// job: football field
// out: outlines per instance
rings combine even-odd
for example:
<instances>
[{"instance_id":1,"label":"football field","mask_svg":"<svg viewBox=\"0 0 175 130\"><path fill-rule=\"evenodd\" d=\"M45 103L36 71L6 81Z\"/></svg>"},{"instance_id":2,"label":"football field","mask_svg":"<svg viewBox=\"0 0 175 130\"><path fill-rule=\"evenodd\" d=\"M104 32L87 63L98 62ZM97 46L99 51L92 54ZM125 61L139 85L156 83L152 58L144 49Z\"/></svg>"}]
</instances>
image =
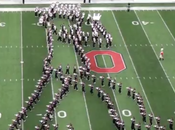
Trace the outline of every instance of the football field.
<instances>
[{"instance_id":1,"label":"football field","mask_svg":"<svg viewBox=\"0 0 175 130\"><path fill-rule=\"evenodd\" d=\"M118 112L120 117L125 123L126 130L131 129L131 118L136 117L136 123L142 122L142 129L146 129L142 120L137 102L127 96L127 91L126 87L136 88L136 92L142 95L146 109L147 114L153 113L156 116L160 116L162 125L169 129L169 124L166 119L175 118L175 30L175 10L137 10L139 9L128 12L125 10L103 10L99 11L89 10L85 10L85 19L89 13L99 13L102 15L101 20L102 23L113 38L113 45L110 49L106 49L105 42L100 50L97 46L92 48L92 42L88 41L88 46L84 48L85 52L91 57L91 61L94 66L91 74L95 74L98 79L94 87L101 87L101 81L98 76L105 76L105 85L102 89L109 94ZM43 60L47 55L46 33L44 27L37 26L38 18L35 17L33 11L0 11L0 88L0 130L7 130L9 125L15 117L15 114L20 110L22 106L26 106L25 102L34 90L38 79L41 77L42 73ZM67 130L66 125L72 123L76 130L115 130L116 128L112 122L112 118L109 116L106 104L98 98L96 89L92 95L88 84L92 84L92 80L88 81L83 79L86 84L86 93L82 93L80 84L79 87L79 92L70 87L70 92L61 102L58 106L54 115L54 119L50 124L58 123L60 130ZM39 125L42 117L46 111L46 107L53 98L55 93L61 88L61 82L55 79L54 74L51 81L44 90L40 98L40 102L37 103L32 111L28 113L28 119L21 125L22 130L34 130L36 125ZM64 73L67 64L71 65L71 73L72 75L74 65L81 66L80 57L74 51L73 44L69 45L66 43L58 42L55 35L53 44L54 46L54 56L52 62L52 67L57 68L61 63ZM116 78L117 83L123 83L122 92L120 95L117 86L115 91L108 87L106 77ZM55 18L53 22L57 25L58 31L64 23L68 28L71 23L66 19ZM91 34L91 27L83 23L82 30ZM160 50L162 46L164 49L164 61L159 61ZM149 124L148 115L147 117L147 124Z\"/></svg>"}]
</instances>

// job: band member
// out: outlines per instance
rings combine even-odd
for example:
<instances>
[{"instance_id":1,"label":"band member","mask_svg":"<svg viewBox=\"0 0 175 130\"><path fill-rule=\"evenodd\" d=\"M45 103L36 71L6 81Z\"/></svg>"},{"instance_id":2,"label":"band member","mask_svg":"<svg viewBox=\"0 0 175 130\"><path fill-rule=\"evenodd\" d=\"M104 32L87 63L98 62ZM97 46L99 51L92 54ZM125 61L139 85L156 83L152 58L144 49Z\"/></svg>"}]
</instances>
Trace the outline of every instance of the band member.
<instances>
[{"instance_id":1,"label":"band member","mask_svg":"<svg viewBox=\"0 0 175 130\"><path fill-rule=\"evenodd\" d=\"M119 93L121 93L122 87L122 83L119 83L118 88L119 86L119 91L118 89Z\"/></svg>"},{"instance_id":2,"label":"band member","mask_svg":"<svg viewBox=\"0 0 175 130\"><path fill-rule=\"evenodd\" d=\"M77 90L78 90L78 81L77 80L73 80L74 84L74 89Z\"/></svg>"},{"instance_id":3,"label":"band member","mask_svg":"<svg viewBox=\"0 0 175 130\"><path fill-rule=\"evenodd\" d=\"M135 124L135 125L137 128L137 130L141 130L141 123L137 123L139 124Z\"/></svg>"},{"instance_id":4,"label":"band member","mask_svg":"<svg viewBox=\"0 0 175 130\"><path fill-rule=\"evenodd\" d=\"M115 79L111 81L112 85L112 89L115 90L116 86L116 80Z\"/></svg>"},{"instance_id":5,"label":"band member","mask_svg":"<svg viewBox=\"0 0 175 130\"><path fill-rule=\"evenodd\" d=\"M173 130L173 124L174 120L172 119L168 119L169 125L170 130Z\"/></svg>"},{"instance_id":6,"label":"band member","mask_svg":"<svg viewBox=\"0 0 175 130\"><path fill-rule=\"evenodd\" d=\"M87 80L90 80L90 73L88 72L86 72L86 76Z\"/></svg>"},{"instance_id":7,"label":"band member","mask_svg":"<svg viewBox=\"0 0 175 130\"><path fill-rule=\"evenodd\" d=\"M149 124L150 125L145 125L146 129L149 130L151 129L151 125Z\"/></svg>"},{"instance_id":8,"label":"band member","mask_svg":"<svg viewBox=\"0 0 175 130\"><path fill-rule=\"evenodd\" d=\"M132 99L135 100L135 96L136 90L134 89L136 88L132 89Z\"/></svg>"},{"instance_id":9,"label":"band member","mask_svg":"<svg viewBox=\"0 0 175 130\"><path fill-rule=\"evenodd\" d=\"M131 130L135 130L135 117L134 117L132 118L131 119Z\"/></svg>"},{"instance_id":10,"label":"band member","mask_svg":"<svg viewBox=\"0 0 175 130\"><path fill-rule=\"evenodd\" d=\"M54 130L58 130L58 126L59 128L58 124L53 124Z\"/></svg>"},{"instance_id":11,"label":"band member","mask_svg":"<svg viewBox=\"0 0 175 130\"><path fill-rule=\"evenodd\" d=\"M159 127L160 125L160 117L155 117L156 122Z\"/></svg>"},{"instance_id":12,"label":"band member","mask_svg":"<svg viewBox=\"0 0 175 130\"><path fill-rule=\"evenodd\" d=\"M156 129L154 130L159 130L159 126L157 125L152 126Z\"/></svg>"},{"instance_id":13,"label":"band member","mask_svg":"<svg viewBox=\"0 0 175 130\"><path fill-rule=\"evenodd\" d=\"M146 122L146 113L144 112L141 113L142 117L142 120L145 124Z\"/></svg>"},{"instance_id":14,"label":"band member","mask_svg":"<svg viewBox=\"0 0 175 130\"><path fill-rule=\"evenodd\" d=\"M153 114L151 113L152 114L148 114L149 118L150 125L154 124L153 123Z\"/></svg>"},{"instance_id":15,"label":"band member","mask_svg":"<svg viewBox=\"0 0 175 130\"><path fill-rule=\"evenodd\" d=\"M96 90L98 91L97 95L99 99L101 96L101 89L97 87Z\"/></svg>"},{"instance_id":16,"label":"band member","mask_svg":"<svg viewBox=\"0 0 175 130\"><path fill-rule=\"evenodd\" d=\"M75 64L73 68L73 73L77 73L77 68Z\"/></svg>"},{"instance_id":17,"label":"band member","mask_svg":"<svg viewBox=\"0 0 175 130\"><path fill-rule=\"evenodd\" d=\"M58 72L56 68L55 71L55 79L58 79Z\"/></svg>"},{"instance_id":18,"label":"band member","mask_svg":"<svg viewBox=\"0 0 175 130\"><path fill-rule=\"evenodd\" d=\"M108 81L108 87L112 86L111 85L111 80L112 82L111 77L107 77Z\"/></svg>"},{"instance_id":19,"label":"band member","mask_svg":"<svg viewBox=\"0 0 175 130\"><path fill-rule=\"evenodd\" d=\"M132 89L131 87L127 87L127 96L129 96L130 98Z\"/></svg>"},{"instance_id":20,"label":"band member","mask_svg":"<svg viewBox=\"0 0 175 130\"><path fill-rule=\"evenodd\" d=\"M86 93L85 92L85 83L81 82L82 88L82 92Z\"/></svg>"},{"instance_id":21,"label":"band member","mask_svg":"<svg viewBox=\"0 0 175 130\"><path fill-rule=\"evenodd\" d=\"M70 70L69 72L70 68L69 63L66 67L66 73L64 74L70 74Z\"/></svg>"},{"instance_id":22,"label":"band member","mask_svg":"<svg viewBox=\"0 0 175 130\"><path fill-rule=\"evenodd\" d=\"M92 80L93 84L96 84L96 76L94 75L92 75Z\"/></svg>"},{"instance_id":23,"label":"band member","mask_svg":"<svg viewBox=\"0 0 175 130\"><path fill-rule=\"evenodd\" d=\"M90 88L90 93L93 94L93 92L94 86L90 84L89 86Z\"/></svg>"},{"instance_id":24,"label":"band member","mask_svg":"<svg viewBox=\"0 0 175 130\"><path fill-rule=\"evenodd\" d=\"M101 86L104 86L104 77L102 76L100 76L101 82Z\"/></svg>"},{"instance_id":25,"label":"band member","mask_svg":"<svg viewBox=\"0 0 175 130\"><path fill-rule=\"evenodd\" d=\"M58 72L62 72L62 67L61 64L58 68Z\"/></svg>"}]
</instances>

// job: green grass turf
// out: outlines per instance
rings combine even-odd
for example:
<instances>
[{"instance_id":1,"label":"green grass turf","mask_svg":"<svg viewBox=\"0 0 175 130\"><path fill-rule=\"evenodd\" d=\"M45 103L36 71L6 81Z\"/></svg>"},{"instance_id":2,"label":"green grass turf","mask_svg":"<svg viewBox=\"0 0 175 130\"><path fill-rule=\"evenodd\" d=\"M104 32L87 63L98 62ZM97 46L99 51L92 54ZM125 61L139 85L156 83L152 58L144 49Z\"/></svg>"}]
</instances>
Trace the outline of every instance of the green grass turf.
<instances>
[{"instance_id":1,"label":"green grass turf","mask_svg":"<svg viewBox=\"0 0 175 130\"><path fill-rule=\"evenodd\" d=\"M112 68L114 66L112 61L112 57L110 55L97 55L97 56L95 56L95 57L97 64L97 66L102 68ZM106 67L104 63L103 58L105 59L105 61L107 64L106 64ZM99 63L99 61L102 62L102 64ZM102 66L101 66L102 65Z\"/></svg>"},{"instance_id":2,"label":"green grass turf","mask_svg":"<svg viewBox=\"0 0 175 130\"><path fill-rule=\"evenodd\" d=\"M173 87L175 82L174 77L174 46L175 42L173 38L175 34L173 21L174 11L160 11L163 21L156 11L137 11L136 13L141 21L154 22L154 24L149 24L141 26L132 24L132 21L140 22L139 21L134 12L116 11L113 12L119 26L119 29L111 11L100 12L102 15L101 21L113 37L113 43L114 45L111 50L121 53L125 63L126 69L119 73L105 74L92 73L98 77L101 75L106 76L117 77L117 82L122 82L123 84L122 94L119 94L117 90L112 92L107 86L107 80L105 80L105 87L103 88L111 97L117 110L121 113L121 117L125 121L126 129L130 129L130 118L135 115L136 119L136 122L141 122L141 117L136 102L126 96L126 91L125 87L130 86L135 88L143 97L147 113L151 113L151 108L155 115L161 117L161 125L167 125L167 118L174 117L174 93L171 87ZM23 59L24 61L23 68L24 87L23 92L25 101L34 89L37 81L41 75L43 60L47 54L45 30L43 27L39 27L31 24L38 22L38 20L32 12L22 12L22 24L20 22L21 15L19 11L18 13L1 13L0 16L1 17L0 22L5 22L7 27L0 27L0 47L0 56L3 62L1 62L0 75L0 105L0 112L2 116L0 120L0 129L8 129L6 128L22 105L21 78L21 47L21 39L23 44ZM105 129L115 130L107 111L106 105L97 98L97 93L90 94L87 84L93 83L83 79L87 86L85 95L82 94L80 84L79 87L79 91L75 91L71 88L70 93L61 102L56 111L56 119L51 122L51 124L58 122L61 129L65 130L67 124L72 123L75 127L76 130L84 129L85 130L90 130L90 125L93 130L107 130ZM45 88L41 97L41 101L36 105L32 112L29 112L29 116L24 125L24 130L34 129L34 126L39 124L41 117L36 114L45 114L46 106L52 99L52 95L61 87L61 83L55 79L54 74L51 83ZM54 67L58 67L61 63L64 71L67 64L71 66L77 65L75 54L72 45L68 45L56 41L56 37L54 37L54 56L52 64ZM110 57L104 55L96 58L100 67L110 67L112 64ZM157 58L161 46L163 46L165 50L165 61L160 63ZM65 24L68 28L69 22L66 20L55 19L54 21L59 29L61 24ZM90 46L84 48L86 53L92 50L99 50L98 47L92 48L92 42L88 41ZM66 118L60 118L57 113L61 111L66 111ZM83 25L83 31L91 31L90 26ZM97 80L96 86L100 86L100 80ZM78 64L82 65L78 55ZM132 113L128 118L128 110ZM22 38L20 32L21 26L22 25ZM164 71L165 71L169 77L169 81L167 78ZM103 44L102 50L106 50ZM169 33L168 29L170 29L172 35ZM141 128L145 129L143 123ZM149 40L153 46L151 48ZM146 36L143 30L144 27L146 34ZM168 28L165 26L164 22L166 23ZM169 85L171 81L173 86ZM131 58L132 59L134 64L132 64ZM136 71L137 72L139 77L137 77Z\"/></svg>"}]
</instances>

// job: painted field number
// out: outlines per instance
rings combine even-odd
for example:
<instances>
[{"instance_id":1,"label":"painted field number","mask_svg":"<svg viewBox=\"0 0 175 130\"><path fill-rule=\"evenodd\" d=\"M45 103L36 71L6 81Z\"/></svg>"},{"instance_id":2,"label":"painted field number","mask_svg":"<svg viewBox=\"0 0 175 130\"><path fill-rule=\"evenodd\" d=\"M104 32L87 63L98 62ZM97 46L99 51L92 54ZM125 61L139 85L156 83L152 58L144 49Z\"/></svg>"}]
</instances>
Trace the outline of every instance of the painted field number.
<instances>
[{"instance_id":1,"label":"painted field number","mask_svg":"<svg viewBox=\"0 0 175 130\"><path fill-rule=\"evenodd\" d=\"M0 112L0 120L2 116L2 115Z\"/></svg>"},{"instance_id":2,"label":"painted field number","mask_svg":"<svg viewBox=\"0 0 175 130\"><path fill-rule=\"evenodd\" d=\"M132 114L130 110L126 109L125 108L122 112L122 114L126 117L130 117Z\"/></svg>"},{"instance_id":3,"label":"painted field number","mask_svg":"<svg viewBox=\"0 0 175 130\"><path fill-rule=\"evenodd\" d=\"M138 21L132 21L132 25L140 25L140 22ZM151 22L142 21L141 20L141 24L146 25L147 25Z\"/></svg>"},{"instance_id":4,"label":"painted field number","mask_svg":"<svg viewBox=\"0 0 175 130\"><path fill-rule=\"evenodd\" d=\"M59 110L57 114L59 118L63 118L67 117L67 113L66 112L61 110L60 112Z\"/></svg>"},{"instance_id":5,"label":"painted field number","mask_svg":"<svg viewBox=\"0 0 175 130\"><path fill-rule=\"evenodd\" d=\"M0 22L0 27L5 27L6 23L4 22Z\"/></svg>"}]
</instances>

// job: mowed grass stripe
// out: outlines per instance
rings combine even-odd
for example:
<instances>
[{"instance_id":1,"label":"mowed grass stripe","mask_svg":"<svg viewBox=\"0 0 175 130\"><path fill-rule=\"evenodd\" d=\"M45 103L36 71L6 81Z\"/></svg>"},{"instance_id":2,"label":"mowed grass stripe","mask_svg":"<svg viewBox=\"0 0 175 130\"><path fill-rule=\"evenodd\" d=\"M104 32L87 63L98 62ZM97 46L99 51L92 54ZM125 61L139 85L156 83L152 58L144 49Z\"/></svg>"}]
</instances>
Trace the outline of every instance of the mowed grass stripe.
<instances>
[{"instance_id":1,"label":"mowed grass stripe","mask_svg":"<svg viewBox=\"0 0 175 130\"><path fill-rule=\"evenodd\" d=\"M121 54L122 54L122 56L126 66L126 69L122 71L119 73L110 74L110 77L111 75L114 79L116 76L118 84L120 82L122 82L123 83L122 94L119 94L118 91L118 87L117 87L115 92L121 112L123 112L123 110L129 110L130 111L132 115L130 116L126 116L122 114L123 120L125 121L126 129L130 129L131 122L131 118L133 115L136 119L136 122L141 122L141 117L139 113L139 109L138 106L133 99L127 97L127 91L126 87L131 86L132 88L136 88L136 91L140 93L142 95L145 102L146 109L149 114L150 112L150 111L147 103L142 90L139 83L137 79L134 79L133 81L132 77L137 77L134 70L129 57L126 49L123 42L119 29L118 29L114 20L114 18L111 12L110 12L105 11L101 13L102 15L101 20L103 24L113 37L113 47L111 47L111 50L115 51ZM142 129L144 129L144 124L142 124ZM123 45L119 47L116 46L119 46L119 44ZM126 115L128 115L127 112L128 111L126 111ZM105 19L110 19L110 21L108 20ZM122 77L124 78L121 78Z\"/></svg>"},{"instance_id":2,"label":"mowed grass stripe","mask_svg":"<svg viewBox=\"0 0 175 130\"><path fill-rule=\"evenodd\" d=\"M22 105L21 102L22 102L21 95L21 80L20 80L16 82L15 83L10 81L10 79L19 79L21 78L20 73L20 49L13 49L7 48L9 49L1 49L0 54L1 63L0 72L0 79L4 82L1 82L0 87L0 93L1 91L0 98L0 115L1 113L0 122L0 129L4 130L9 128L8 124L11 124L13 119L15 118L15 114L19 111ZM20 46L20 13L0 13L0 23L5 22L6 23L5 27L0 27L0 46L6 46L11 45Z\"/></svg>"},{"instance_id":3,"label":"mowed grass stripe","mask_svg":"<svg viewBox=\"0 0 175 130\"><path fill-rule=\"evenodd\" d=\"M86 90L87 92L85 93L87 104L87 108L88 106L89 113L92 129L93 130L102 129L100 130L112 129L110 130L116 129L113 123L112 124L112 120L108 113L108 110L106 104L101 101L102 100L97 97L97 93L94 87L94 91L94 94L90 94L90 86L89 88L88 84L92 84L92 80L88 81L85 79L83 79L83 81L86 85ZM82 28L85 32L89 32L91 36L91 27L84 24L83 23ZM85 53L94 50L98 50L100 49L96 46L95 48L89 47L84 47ZM112 95L112 91L109 89L104 87L103 89L109 94L113 102L114 101L115 101ZM96 84L93 86L96 87L100 87L101 85L101 84L100 80L97 80ZM95 74L98 79L100 75L106 76L106 74L99 74L91 72L93 73L91 74ZM79 65L83 65L82 64L80 60L79 56L77 56L78 58ZM92 45L91 38L90 36L90 39L88 43L90 45ZM86 13L85 18L86 18L89 12L87 11L84 12ZM107 86L107 81L106 84L105 82L106 86Z\"/></svg>"},{"instance_id":4,"label":"mowed grass stripe","mask_svg":"<svg viewBox=\"0 0 175 130\"><path fill-rule=\"evenodd\" d=\"M164 124L167 123L167 118L171 116L172 116L173 112L171 107L174 99L174 94L166 77L151 47L140 47L138 46L136 50L128 45L133 44L140 44L144 45L145 44L149 44L149 42L144 33L141 27L142 26L133 26L131 22L137 20L138 20L133 11L129 12L131 13L123 12L115 12L115 15L118 20L122 33L124 37L130 53L136 68L139 76L142 77L146 75L152 77L156 77L160 76L164 79L160 80L154 80L151 82L148 80L140 79L142 83L150 103L155 115L161 117ZM165 118L163 113L164 113L168 114ZM167 109L163 109L161 108L166 108ZM164 97L166 94L166 98ZM169 102L166 101L169 100ZM169 86L167 87L164 86Z\"/></svg>"},{"instance_id":5,"label":"mowed grass stripe","mask_svg":"<svg viewBox=\"0 0 175 130\"><path fill-rule=\"evenodd\" d=\"M36 80L35 82L31 81L24 80L24 97L25 101L29 99L28 98L34 90L38 79L39 79L42 74L43 61L44 59L47 55L47 49L45 48L40 48L40 49L33 47L35 48L23 48L24 69L24 79L28 79L27 78ZM46 45L45 32L44 28L32 25L32 24L37 22L39 18L35 18L32 12L24 12L22 13L23 29L23 46L31 45L36 46L36 45L43 46L41 45L45 46ZM44 114L46 109L46 105L52 100L52 96L50 84L49 83L45 89L44 87L44 90L40 99L40 101L37 105L33 106L35 107L32 112L29 112L29 116L24 124L24 129L34 129L34 126L40 124L39 121L42 118L36 115L37 114Z\"/></svg>"},{"instance_id":6,"label":"mowed grass stripe","mask_svg":"<svg viewBox=\"0 0 175 130\"><path fill-rule=\"evenodd\" d=\"M169 32L162 20L157 11L150 11L146 13L144 12L137 12L137 13L141 20L152 21L154 21L155 24L151 25L149 24L145 26L143 26L145 29L151 42L151 44L156 44L161 47L161 44L166 44L168 43L175 44L175 42ZM165 71L169 77L173 77L175 69L174 66L175 66L175 62L174 57L171 56L174 55L175 55L175 52L173 47L168 47L164 46L164 49L166 60L165 62L160 62L165 70ZM153 46L154 49L156 53L156 56L159 57L160 53L160 48L155 47ZM173 87L175 84L174 80L169 79L173 86L172 87L173 90ZM166 10L167 14L168 14L169 10L168 13Z\"/></svg>"},{"instance_id":7,"label":"mowed grass stripe","mask_svg":"<svg viewBox=\"0 0 175 130\"><path fill-rule=\"evenodd\" d=\"M62 100L60 105L58 105L57 110L58 122L60 126L58 126L62 129L65 129L67 124L72 123L76 130L77 129L82 129L89 130L88 122L86 114L86 110L85 107L82 93L80 90L80 85L79 87L79 91L76 91L72 89L73 85L70 89L70 93ZM59 42L57 40L58 36L54 36L54 44L53 42L54 48L54 57L52 61L52 65L56 68L60 65L62 65L63 69L63 72L65 75L66 67L69 63L70 69L70 74L73 75L73 68L75 64L76 66L76 60L74 54L73 46L71 45L67 46L69 45L67 43ZM69 27L67 19L57 19L57 17L54 21L59 31L61 29L61 25L65 25L68 30L69 30L68 27ZM62 84L60 80L57 81L54 77L53 80L53 84L55 93L56 92L62 87ZM64 113L60 111L65 111L66 115L65 117L64 117ZM59 117L62 116L65 118L63 118ZM60 116L59 114L60 112Z\"/></svg>"},{"instance_id":8,"label":"mowed grass stripe","mask_svg":"<svg viewBox=\"0 0 175 130\"><path fill-rule=\"evenodd\" d=\"M172 19L168 21L168 19L171 19L169 18L174 17L174 14L170 11L165 12L161 11L159 13L158 11L161 21L163 22L164 26L168 33L169 37L169 39L173 40L172 41L171 44L174 45L175 45L175 31L171 28L174 28L174 24L172 24L175 20L173 19ZM172 76L173 75L175 70L174 65L175 67L175 61L173 55L175 54L174 47L168 48L165 47L165 52L164 50L165 54L166 62L162 62L163 66L165 66L166 71L168 75L168 76ZM172 79L171 81L172 83L175 88L175 83Z\"/></svg>"}]
</instances>

